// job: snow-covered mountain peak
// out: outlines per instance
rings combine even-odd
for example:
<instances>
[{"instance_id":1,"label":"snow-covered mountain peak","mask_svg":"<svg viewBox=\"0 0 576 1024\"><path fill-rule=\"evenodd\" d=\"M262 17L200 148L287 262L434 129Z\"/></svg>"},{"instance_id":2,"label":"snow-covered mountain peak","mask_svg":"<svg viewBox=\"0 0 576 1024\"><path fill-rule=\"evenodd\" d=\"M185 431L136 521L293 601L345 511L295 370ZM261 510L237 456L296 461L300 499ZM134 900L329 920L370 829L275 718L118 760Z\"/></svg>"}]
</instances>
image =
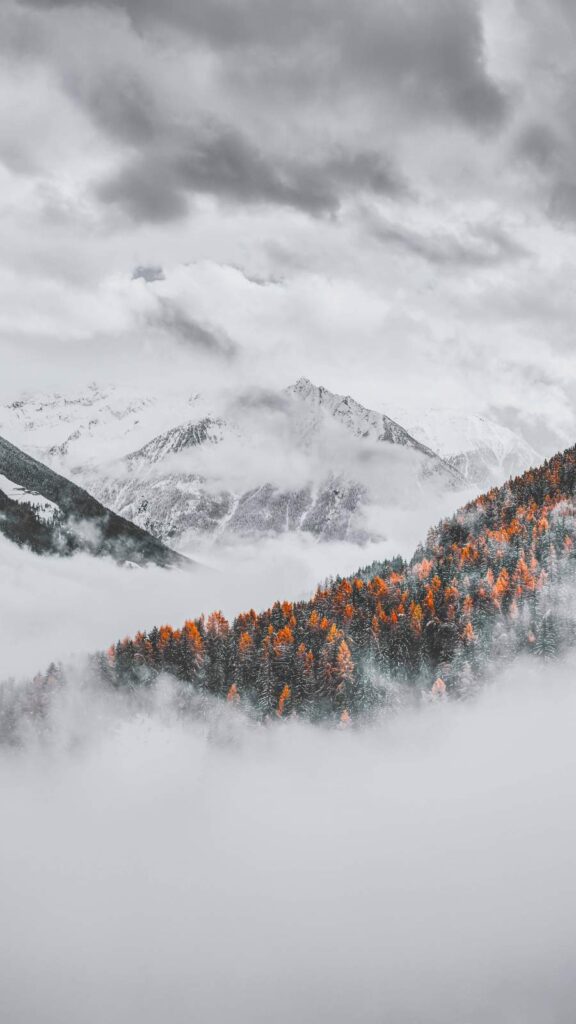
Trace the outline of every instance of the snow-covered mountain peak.
<instances>
[{"instance_id":1,"label":"snow-covered mountain peak","mask_svg":"<svg viewBox=\"0 0 576 1024\"><path fill-rule=\"evenodd\" d=\"M147 464L156 463L170 456L175 455L187 449L198 447L205 444L216 444L221 442L225 435L227 425L223 419L206 416L199 420L182 424L172 428L166 432L155 437L142 447L127 456L127 460L131 463L141 462Z\"/></svg>"},{"instance_id":2,"label":"snow-covered mountain peak","mask_svg":"<svg viewBox=\"0 0 576 1024\"><path fill-rule=\"evenodd\" d=\"M418 440L397 422L386 415L367 408L348 395L338 395L321 386L316 386L306 378L300 378L295 384L286 388L286 393L309 406L317 414L317 418L323 415L331 416L348 430L354 437L366 439L376 442L386 442L414 449L429 458L441 463L435 451ZM311 418L308 424L310 429L314 428L316 422ZM450 468L446 466L446 472L450 476ZM452 470L454 476L459 475Z\"/></svg>"},{"instance_id":3,"label":"snow-covered mountain peak","mask_svg":"<svg viewBox=\"0 0 576 1024\"><path fill-rule=\"evenodd\" d=\"M298 379L294 384L287 387L286 390L290 392L301 394L306 394L313 391L318 391L325 390L322 388L318 388L307 378L303 376Z\"/></svg>"}]
</instances>

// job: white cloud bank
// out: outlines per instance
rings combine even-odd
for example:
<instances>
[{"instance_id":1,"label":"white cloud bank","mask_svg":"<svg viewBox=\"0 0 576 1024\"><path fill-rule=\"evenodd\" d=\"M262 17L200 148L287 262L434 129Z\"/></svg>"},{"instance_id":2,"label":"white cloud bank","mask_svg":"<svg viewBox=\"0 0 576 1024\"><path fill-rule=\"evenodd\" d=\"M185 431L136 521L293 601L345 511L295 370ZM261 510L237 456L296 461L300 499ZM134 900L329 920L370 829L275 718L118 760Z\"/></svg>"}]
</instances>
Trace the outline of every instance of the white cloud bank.
<instances>
[{"instance_id":1,"label":"white cloud bank","mask_svg":"<svg viewBox=\"0 0 576 1024\"><path fill-rule=\"evenodd\" d=\"M156 706L126 718L87 694L64 713L56 742L0 755L0 789L2 909L0 1013L10 1023L153 1024L157 1021L264 1024L378 1022L444 1024L569 1024L576 995L572 953L576 939L576 895L574 887L576 772L574 662L545 671L523 666L469 704L436 706L405 713L370 731L329 733L293 724L268 729L222 721L209 727L176 719L160 694Z\"/></svg>"}]
</instances>

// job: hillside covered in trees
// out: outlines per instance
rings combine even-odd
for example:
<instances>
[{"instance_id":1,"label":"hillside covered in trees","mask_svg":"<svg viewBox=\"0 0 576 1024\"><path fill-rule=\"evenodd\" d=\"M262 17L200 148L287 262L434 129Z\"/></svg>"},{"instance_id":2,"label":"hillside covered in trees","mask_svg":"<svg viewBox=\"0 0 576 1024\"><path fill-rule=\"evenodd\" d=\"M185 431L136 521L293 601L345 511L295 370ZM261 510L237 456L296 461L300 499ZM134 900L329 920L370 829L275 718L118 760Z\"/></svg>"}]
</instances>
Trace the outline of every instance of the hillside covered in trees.
<instances>
[{"instance_id":1,"label":"hillside covered in trees","mask_svg":"<svg viewBox=\"0 0 576 1024\"><path fill-rule=\"evenodd\" d=\"M434 528L408 564L400 558L377 564L321 587L309 601L279 602L259 615L252 609L229 623L219 611L175 628L167 624L122 640L93 660L99 674L114 687L138 687L166 672L194 690L242 706L262 719L300 715L313 721L330 720L346 724L387 705L402 686L433 695L466 693L494 660L504 662L523 652L550 659L574 641L574 628L565 597L576 571L576 521L575 516L576 448L572 448L499 488L489 491ZM60 675L55 669L35 682L48 688Z\"/></svg>"},{"instance_id":2,"label":"hillside covered in trees","mask_svg":"<svg viewBox=\"0 0 576 1024\"><path fill-rule=\"evenodd\" d=\"M192 567L192 561L172 550L143 529L104 506L86 491L0 436L0 533L16 544L27 547L38 554L65 555L83 552L96 556L109 556L122 563L129 561L139 565L155 564L165 567Z\"/></svg>"}]
</instances>

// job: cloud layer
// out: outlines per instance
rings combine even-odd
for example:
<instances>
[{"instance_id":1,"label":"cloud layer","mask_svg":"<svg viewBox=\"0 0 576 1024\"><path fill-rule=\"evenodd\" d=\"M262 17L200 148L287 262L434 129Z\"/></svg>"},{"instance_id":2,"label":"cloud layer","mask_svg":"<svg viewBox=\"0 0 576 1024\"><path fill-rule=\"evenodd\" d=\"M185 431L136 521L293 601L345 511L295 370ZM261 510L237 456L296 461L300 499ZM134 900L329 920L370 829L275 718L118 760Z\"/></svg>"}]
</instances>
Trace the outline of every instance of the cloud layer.
<instances>
[{"instance_id":1,"label":"cloud layer","mask_svg":"<svg viewBox=\"0 0 576 1024\"><path fill-rule=\"evenodd\" d=\"M4 250L0 271L0 345L8 371L2 387L13 394L29 384L35 364L65 384L70 377L106 379L140 373L153 387L159 364L174 359L184 387L200 376L264 385L288 383L303 374L382 409L388 396L404 404L452 405L494 415L548 451L574 440L576 382L573 349L576 188L572 92L576 81L572 23L568 4L482 0L364 3L361 14L350 4L320 0L280 5L269 0L209 3L6 0L0 16L3 55L0 148Z\"/></svg>"},{"instance_id":2,"label":"cloud layer","mask_svg":"<svg viewBox=\"0 0 576 1024\"><path fill-rule=\"evenodd\" d=\"M161 1014L177 1024L196 1018L213 1022L375 1022L390 1019L402 1024L425 1018L430 1024L570 1022L576 995L571 952L576 937L573 874L576 837L573 815L575 764L572 723L576 711L572 664L542 673L522 667L472 703L407 711L361 734L323 731L293 724L257 730L222 711L202 725L179 717L169 683L143 698L137 709L80 689L64 697L42 742L0 755L1 877L10 881L2 896L3 922L0 944L5 979L0 997L3 1016L16 1024L40 1017L47 1022L156 1021Z\"/></svg>"}]
</instances>

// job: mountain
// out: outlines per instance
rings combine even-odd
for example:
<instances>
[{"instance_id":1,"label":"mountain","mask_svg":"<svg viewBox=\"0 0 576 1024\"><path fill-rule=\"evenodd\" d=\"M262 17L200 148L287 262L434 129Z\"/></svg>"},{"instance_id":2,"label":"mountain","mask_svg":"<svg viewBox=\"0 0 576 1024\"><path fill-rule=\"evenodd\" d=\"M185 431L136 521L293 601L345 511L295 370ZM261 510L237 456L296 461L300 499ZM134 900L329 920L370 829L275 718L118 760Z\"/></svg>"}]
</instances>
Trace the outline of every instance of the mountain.
<instances>
[{"instance_id":1,"label":"mountain","mask_svg":"<svg viewBox=\"0 0 576 1024\"><path fill-rule=\"evenodd\" d=\"M155 422L162 422L157 412L154 399L123 388L102 388L92 385L78 395L50 394L28 394L0 408L0 434L11 437L13 442L44 462L66 471L75 463L98 461L115 456L120 452L127 452L145 438L146 425L153 411Z\"/></svg>"},{"instance_id":2,"label":"mountain","mask_svg":"<svg viewBox=\"0 0 576 1024\"><path fill-rule=\"evenodd\" d=\"M453 490L464 483L459 472L388 417L361 406L349 396L340 396L302 379L281 393L255 393L244 405L239 399L224 417L206 415L170 428L120 459L83 471L83 481L106 505L168 542L181 546L203 539L268 536L289 532L305 532L322 539L364 541L382 537L382 503L414 504L435 492Z\"/></svg>"},{"instance_id":3,"label":"mountain","mask_svg":"<svg viewBox=\"0 0 576 1024\"><path fill-rule=\"evenodd\" d=\"M223 420L205 417L200 420L176 426L153 439L136 451L131 453L126 457L128 462L132 464L140 464L144 466L159 462L163 459L187 449L206 443L215 444L222 440L227 426Z\"/></svg>"},{"instance_id":4,"label":"mountain","mask_svg":"<svg viewBox=\"0 0 576 1024\"><path fill-rule=\"evenodd\" d=\"M356 438L404 446L419 452L437 469L453 479L457 479L458 474L442 463L435 452L417 440L395 421L387 416L364 407L350 396L336 394L321 386L316 386L308 379L303 377L286 389L286 394L294 397L304 407L302 423L302 436L306 437L318 431L323 417L327 415L345 427L348 432Z\"/></svg>"},{"instance_id":5,"label":"mountain","mask_svg":"<svg viewBox=\"0 0 576 1024\"><path fill-rule=\"evenodd\" d=\"M466 481L481 488L498 485L510 478L521 474L531 467L541 464L542 456L519 435L510 429L483 416L458 413L443 409L426 409L415 412L399 408L398 415L409 425L412 432L419 441L433 449L446 461L460 472Z\"/></svg>"},{"instance_id":6,"label":"mountain","mask_svg":"<svg viewBox=\"0 0 576 1024\"><path fill-rule=\"evenodd\" d=\"M276 603L263 613L246 612L231 624L218 612L176 628L166 626L118 643L94 660L102 677L115 686L151 682L159 672L169 672L193 692L239 704L260 718L282 718L294 713L317 720L334 719L342 724L418 694L437 699L451 693L462 698L486 675L498 673L507 662L519 655L551 659L574 643L573 611L576 588L576 446L497 489L490 490L435 527L408 563L399 558L376 564L351 577L320 586L310 601Z\"/></svg>"},{"instance_id":7,"label":"mountain","mask_svg":"<svg viewBox=\"0 0 576 1024\"><path fill-rule=\"evenodd\" d=\"M192 565L188 560L172 551L139 527L106 508L86 491L16 447L0 436L0 531L13 541L27 545L39 553L57 553L66 554L81 550L97 555L109 555L120 561L141 565L151 562L165 567Z\"/></svg>"}]
</instances>

